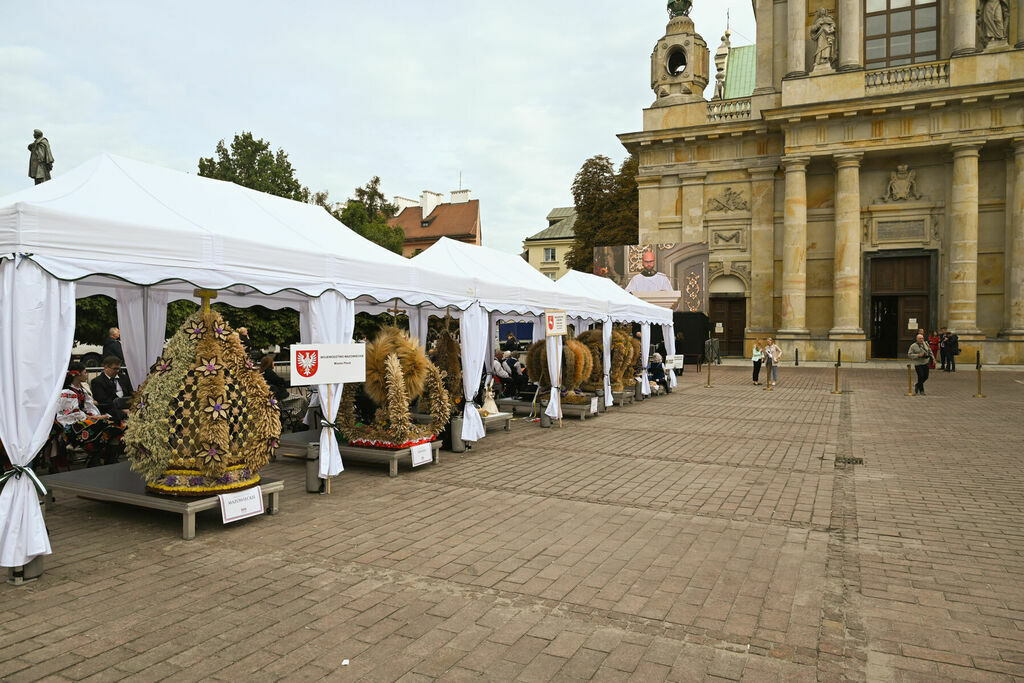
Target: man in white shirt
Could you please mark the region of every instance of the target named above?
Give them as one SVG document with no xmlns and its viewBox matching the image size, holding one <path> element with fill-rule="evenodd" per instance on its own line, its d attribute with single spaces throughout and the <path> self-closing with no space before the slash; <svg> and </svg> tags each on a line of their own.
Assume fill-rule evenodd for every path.
<svg viewBox="0 0 1024 683">
<path fill-rule="evenodd" d="M 627 292 L 647 292 L 673 290 L 671 282 L 666 275 L 655 270 L 656 264 L 655 254 L 650 250 L 645 250 L 642 255 L 642 271 L 634 276 L 625 287 Z"/>
</svg>

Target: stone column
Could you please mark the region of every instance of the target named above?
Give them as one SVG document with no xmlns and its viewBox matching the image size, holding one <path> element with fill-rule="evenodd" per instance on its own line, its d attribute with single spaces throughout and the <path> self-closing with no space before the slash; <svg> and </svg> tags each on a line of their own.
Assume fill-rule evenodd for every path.
<svg viewBox="0 0 1024 683">
<path fill-rule="evenodd" d="M 1024 2 L 1017 1 L 1017 41 L 1015 45 L 1016 48 L 1024 48 Z"/>
<path fill-rule="evenodd" d="M 862 337 L 864 333 L 860 323 L 862 282 L 861 277 L 861 262 L 860 185 L 859 181 L 861 153 L 836 155 L 835 242 L 834 257 L 833 326 L 829 336 L 857 335 Z"/>
<path fill-rule="evenodd" d="M 770 333 L 774 327 L 774 214 L 774 192 L 776 167 L 751 169 L 751 237 L 750 241 L 751 263 L 751 287 L 749 331 L 753 333 Z"/>
<path fill-rule="evenodd" d="M 788 0 L 787 26 L 788 44 L 787 77 L 806 75 L 806 49 L 805 44 L 807 31 L 806 24 L 807 11 L 806 6 L 806 0 Z"/>
<path fill-rule="evenodd" d="M 809 334 L 806 324 L 806 171 L 809 157 L 784 157 L 783 162 L 785 170 L 785 188 L 782 293 L 782 317 L 779 335 L 798 336 Z"/>
<path fill-rule="evenodd" d="M 839 57 L 839 64 L 838 69 L 841 71 L 861 69 L 863 65 L 862 53 L 863 49 L 863 19 L 862 0 L 839 0 L 838 7 Z"/>
<path fill-rule="evenodd" d="M 1017 139 L 1013 143 L 1014 175 L 1012 197 L 1006 208 L 1011 212 L 1010 229 L 1006 257 L 1009 263 L 1009 276 L 1006 289 L 1008 301 L 1008 316 L 1003 334 L 1012 338 L 1024 341 L 1024 139 Z"/>
<path fill-rule="evenodd" d="M 754 95 L 769 94 L 775 91 L 773 83 L 773 58 L 774 38 L 773 34 L 774 0 L 758 0 L 756 7 L 756 67 Z"/>
<path fill-rule="evenodd" d="M 979 153 L 982 143 L 964 143 L 953 145 L 953 171 L 951 209 L 951 236 L 949 252 L 950 280 L 948 289 L 949 309 L 948 326 L 961 337 L 981 335 L 977 325 L 977 288 L 978 228 L 979 214 L 978 165 Z"/>
<path fill-rule="evenodd" d="M 951 12 L 952 26 L 952 50 L 951 55 L 955 57 L 976 52 L 977 17 L 976 16 L 977 4 L 976 0 L 952 0 Z"/>
</svg>

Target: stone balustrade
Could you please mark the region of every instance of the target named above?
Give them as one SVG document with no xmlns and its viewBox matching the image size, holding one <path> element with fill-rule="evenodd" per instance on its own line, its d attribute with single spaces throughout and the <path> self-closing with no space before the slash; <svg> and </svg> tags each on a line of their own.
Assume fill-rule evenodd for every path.
<svg viewBox="0 0 1024 683">
<path fill-rule="evenodd" d="M 749 119 L 751 114 L 751 102 L 750 98 L 735 98 L 737 99 L 721 100 L 712 101 L 707 103 L 707 119 L 708 123 Z"/>
<path fill-rule="evenodd" d="M 911 91 L 948 87 L 949 83 L 949 61 L 937 61 L 924 63 L 866 71 L 865 76 L 865 94 L 869 96 L 878 94 L 899 93 Z"/>
</svg>

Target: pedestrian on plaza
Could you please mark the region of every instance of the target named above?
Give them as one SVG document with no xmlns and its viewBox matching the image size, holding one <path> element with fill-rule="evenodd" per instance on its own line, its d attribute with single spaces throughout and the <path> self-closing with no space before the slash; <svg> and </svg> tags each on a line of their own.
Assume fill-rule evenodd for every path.
<svg viewBox="0 0 1024 683">
<path fill-rule="evenodd" d="M 918 334 L 915 343 L 911 345 L 908 351 L 908 356 L 914 364 L 918 380 L 915 386 L 914 391 L 915 395 L 925 395 L 924 385 L 929 376 L 929 366 L 933 364 L 934 360 L 934 356 L 929 345 L 926 342 L 923 334 Z"/>
<path fill-rule="evenodd" d="M 782 358 L 782 349 L 775 343 L 773 338 L 769 337 L 763 350 L 768 366 L 769 381 L 772 386 L 777 385 L 777 370 Z"/>
<path fill-rule="evenodd" d="M 758 338 L 754 343 L 752 355 L 753 371 L 752 379 L 754 385 L 760 385 L 759 376 L 762 364 L 764 361 L 764 354 L 763 350 L 764 344 L 764 340 Z"/>
<path fill-rule="evenodd" d="M 951 331 L 947 331 L 944 344 L 945 356 L 943 370 L 950 372 L 956 372 L 956 362 L 955 358 L 960 352 L 958 336 Z"/>
<path fill-rule="evenodd" d="M 928 338 L 928 343 L 933 355 L 932 361 L 930 365 L 930 369 L 936 369 L 936 358 L 938 357 L 940 350 L 940 339 L 938 331 L 933 330 L 931 334 Z"/>
<path fill-rule="evenodd" d="M 108 337 L 103 343 L 102 351 L 104 358 L 112 356 L 118 358 L 124 365 L 124 356 L 122 347 L 120 330 L 116 327 L 111 327 L 108 333 Z"/>
</svg>

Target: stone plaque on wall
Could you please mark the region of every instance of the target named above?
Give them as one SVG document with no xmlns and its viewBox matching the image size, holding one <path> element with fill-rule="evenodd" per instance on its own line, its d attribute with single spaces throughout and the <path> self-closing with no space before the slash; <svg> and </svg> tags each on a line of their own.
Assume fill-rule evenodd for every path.
<svg viewBox="0 0 1024 683">
<path fill-rule="evenodd" d="M 927 241 L 926 222 L 923 218 L 916 220 L 879 220 L 876 224 L 876 235 L 879 242 Z"/>
</svg>

